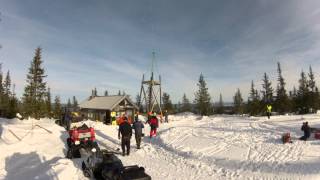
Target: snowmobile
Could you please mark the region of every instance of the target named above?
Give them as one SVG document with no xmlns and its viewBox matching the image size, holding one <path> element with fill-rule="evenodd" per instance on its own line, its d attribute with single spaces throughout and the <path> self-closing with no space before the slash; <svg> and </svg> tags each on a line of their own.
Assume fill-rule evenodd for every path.
<svg viewBox="0 0 320 180">
<path fill-rule="evenodd" d="M 85 177 L 92 178 L 94 178 L 98 180 L 151 180 L 151 177 L 147 174 L 145 173 L 145 169 L 142 167 L 137 166 L 139 165 L 128 166 L 124 166 L 121 161 L 115 154 L 121 154 L 118 152 L 106 150 L 102 150 L 98 151 L 94 148 L 92 150 L 93 153 L 86 160 L 82 162 L 82 169 Z"/>
<path fill-rule="evenodd" d="M 99 150 L 99 148 L 97 143 L 95 140 L 95 133 L 94 128 L 90 127 L 90 128 L 85 124 L 81 125 L 83 126 L 77 127 L 75 126 L 68 131 L 69 135 L 69 138 L 67 138 L 68 151 L 67 152 L 67 158 L 71 159 L 74 158 L 80 158 L 81 156 L 79 149 L 84 148 L 87 152 L 94 148 L 97 150 Z"/>
</svg>

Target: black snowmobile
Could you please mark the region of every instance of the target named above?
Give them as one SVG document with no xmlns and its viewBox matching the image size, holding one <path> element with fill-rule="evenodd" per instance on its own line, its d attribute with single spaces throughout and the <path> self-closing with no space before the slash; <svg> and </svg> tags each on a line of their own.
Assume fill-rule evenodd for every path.
<svg viewBox="0 0 320 180">
<path fill-rule="evenodd" d="M 123 166 L 123 165 L 121 161 L 115 154 L 121 154 L 118 152 L 105 150 L 101 150 L 97 151 L 94 147 L 92 150 L 93 153 L 86 160 L 82 162 L 82 168 L 84 175 L 85 176 L 89 178 L 94 178 L 98 180 L 151 180 L 151 177 L 147 174 L 145 172 L 144 168 L 136 165 L 130 166 Z"/>
</svg>

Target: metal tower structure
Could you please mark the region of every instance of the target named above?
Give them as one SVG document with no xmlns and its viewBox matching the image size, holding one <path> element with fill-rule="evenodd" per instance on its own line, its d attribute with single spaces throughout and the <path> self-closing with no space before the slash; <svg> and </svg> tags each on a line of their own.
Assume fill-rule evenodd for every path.
<svg viewBox="0 0 320 180">
<path fill-rule="evenodd" d="M 150 80 L 145 80 L 145 76 L 143 73 L 142 79 L 140 92 L 139 97 L 138 107 L 141 108 L 147 112 L 152 112 L 154 111 L 162 115 L 162 107 L 161 109 L 162 103 L 161 81 L 161 77 L 159 74 L 159 80 L 155 80 L 154 73 L 154 72 L 155 52 L 152 52 L 152 60 L 151 75 Z"/>
</svg>

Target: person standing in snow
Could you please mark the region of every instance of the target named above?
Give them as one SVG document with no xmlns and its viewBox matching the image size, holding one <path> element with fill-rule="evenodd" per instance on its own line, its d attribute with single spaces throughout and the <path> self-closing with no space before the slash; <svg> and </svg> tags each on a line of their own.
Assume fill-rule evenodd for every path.
<svg viewBox="0 0 320 180">
<path fill-rule="evenodd" d="M 144 127 L 143 123 L 141 121 L 140 122 L 138 118 L 135 118 L 135 122 L 133 123 L 132 128 L 134 129 L 135 133 L 135 137 L 136 141 L 137 149 L 140 149 L 141 139 L 143 135 L 142 130 Z"/>
<path fill-rule="evenodd" d="M 166 109 L 164 113 L 165 118 L 165 122 L 168 123 L 168 111 Z"/>
<path fill-rule="evenodd" d="M 267 114 L 269 120 L 271 115 L 272 109 L 272 107 L 269 103 L 267 106 Z"/>
<path fill-rule="evenodd" d="M 153 138 L 151 137 L 156 136 L 156 134 L 158 126 L 158 120 L 156 116 L 156 113 L 153 113 L 151 116 L 150 120 L 148 122 L 150 126 L 151 130 L 150 131 L 150 138 Z"/>
<path fill-rule="evenodd" d="M 66 111 L 64 119 L 65 124 L 66 122 L 66 127 L 68 131 L 70 130 L 71 122 L 72 119 L 70 111 Z"/>
<path fill-rule="evenodd" d="M 301 128 L 302 131 L 304 131 L 304 135 L 298 139 L 306 141 L 310 136 L 311 132 L 310 125 L 309 127 L 308 122 L 303 122 L 303 124 Z"/>
<path fill-rule="evenodd" d="M 130 142 L 132 134 L 132 128 L 128 121 L 127 117 L 124 116 L 123 119 L 124 120 L 119 126 L 118 138 L 120 139 L 121 137 L 121 141 L 122 155 L 125 156 L 125 148 L 128 156 L 130 153 Z"/>
</svg>

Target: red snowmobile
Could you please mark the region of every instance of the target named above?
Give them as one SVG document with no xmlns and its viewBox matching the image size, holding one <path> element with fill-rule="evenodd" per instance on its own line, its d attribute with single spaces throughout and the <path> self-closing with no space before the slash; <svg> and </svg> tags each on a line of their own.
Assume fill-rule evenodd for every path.
<svg viewBox="0 0 320 180">
<path fill-rule="evenodd" d="M 91 151 L 92 148 L 99 150 L 99 148 L 97 143 L 95 140 L 95 133 L 94 128 L 90 127 L 90 128 L 85 124 L 81 125 L 83 126 L 78 127 L 74 127 L 69 130 L 69 138 L 67 138 L 68 151 L 67 152 L 67 158 L 71 159 L 74 158 L 80 158 L 81 156 L 79 149 L 84 148 L 87 152 Z"/>
</svg>

